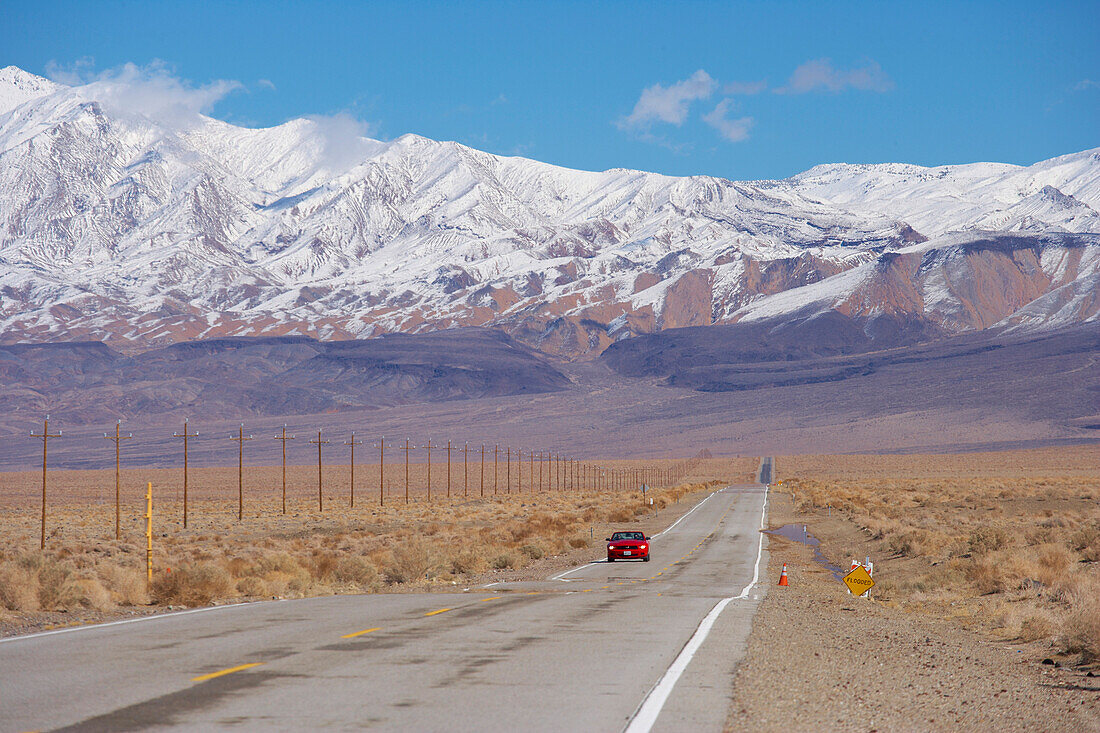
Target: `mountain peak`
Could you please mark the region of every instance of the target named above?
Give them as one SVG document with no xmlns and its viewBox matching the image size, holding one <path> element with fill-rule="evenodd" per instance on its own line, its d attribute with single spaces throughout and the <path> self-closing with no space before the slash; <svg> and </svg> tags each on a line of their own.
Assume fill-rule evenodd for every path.
<svg viewBox="0 0 1100 733">
<path fill-rule="evenodd" d="M 29 101 L 52 93 L 64 87 L 43 77 L 31 73 L 14 66 L 8 66 L 0 69 L 0 114 L 4 114 Z"/>
</svg>

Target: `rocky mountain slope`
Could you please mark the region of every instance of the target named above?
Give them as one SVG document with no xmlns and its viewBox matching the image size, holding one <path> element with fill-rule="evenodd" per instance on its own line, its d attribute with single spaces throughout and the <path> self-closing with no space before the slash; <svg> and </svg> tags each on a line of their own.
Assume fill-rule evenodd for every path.
<svg viewBox="0 0 1100 733">
<path fill-rule="evenodd" d="M 1024 167 L 988 164 L 923 168 L 909 165 L 821 166 L 784 181 L 739 182 L 707 177 L 676 178 L 631 170 L 577 171 L 407 135 L 385 143 L 358 137 L 321 120 L 296 120 L 268 129 L 250 129 L 140 104 L 107 81 L 69 88 L 10 67 L 0 70 L 0 341 L 105 340 L 124 351 L 202 337 L 308 335 L 328 340 L 469 326 L 496 327 L 545 352 L 570 359 L 596 355 L 621 338 L 679 327 L 741 322 L 795 325 L 833 314 L 871 339 L 902 340 L 990 328 L 1043 330 L 1097 319 L 1100 252 L 1100 148 Z"/>
</svg>

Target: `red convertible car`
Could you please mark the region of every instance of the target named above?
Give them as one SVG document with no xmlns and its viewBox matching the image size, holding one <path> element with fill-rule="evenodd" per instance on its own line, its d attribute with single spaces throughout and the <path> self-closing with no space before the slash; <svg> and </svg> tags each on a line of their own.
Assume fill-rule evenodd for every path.
<svg viewBox="0 0 1100 733">
<path fill-rule="evenodd" d="M 649 543 L 651 539 L 639 531 L 623 531 L 613 533 L 611 537 L 607 539 L 607 562 L 613 562 L 619 559 L 641 559 L 647 563 L 650 559 Z"/>
</svg>

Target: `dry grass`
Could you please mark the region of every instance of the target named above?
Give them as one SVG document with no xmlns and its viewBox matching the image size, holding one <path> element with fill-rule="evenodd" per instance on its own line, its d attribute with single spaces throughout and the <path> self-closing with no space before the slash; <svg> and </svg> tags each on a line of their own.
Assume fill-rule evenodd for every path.
<svg viewBox="0 0 1100 733">
<path fill-rule="evenodd" d="M 378 507 L 377 493 L 357 492 L 357 508 L 350 509 L 345 495 L 326 499 L 326 512 L 317 512 L 315 486 L 296 482 L 289 493 L 289 513 L 282 515 L 278 491 L 248 496 L 243 522 L 236 521 L 236 500 L 210 498 L 210 494 L 235 496 L 236 470 L 212 469 L 199 474 L 209 487 L 218 478 L 217 492 L 198 489 L 191 495 L 189 527 L 184 530 L 172 488 L 160 489 L 154 503 L 154 583 L 146 587 L 143 504 L 137 491 L 129 491 L 123 509 L 122 540 L 114 540 L 114 504 L 87 499 L 90 490 L 71 479 L 113 479 L 113 472 L 69 472 L 67 490 L 49 504 L 47 552 L 38 552 L 38 509 L 32 498 L 0 509 L 0 619 L 19 624 L 42 612 L 109 611 L 148 604 L 189 606 L 240 599 L 280 598 L 446 586 L 466 582 L 490 570 L 521 569 L 544 558 L 589 545 L 589 537 L 605 523 L 632 523 L 647 512 L 637 492 L 555 491 L 502 493 L 461 498 L 461 482 L 452 481 L 452 500 L 434 494 L 428 503 L 424 486 L 412 491 L 410 504 L 403 503 L 403 491 Z M 706 487 L 701 480 L 717 472 L 744 481 L 753 469 L 752 460 L 707 460 L 703 477 L 692 476 L 692 482 L 649 492 L 659 508 Z M 0 474 L 0 486 L 19 484 L 27 494 L 28 474 Z"/>
<path fill-rule="evenodd" d="M 821 456 L 788 458 L 779 463 L 780 475 L 793 477 L 783 483 L 801 511 L 820 512 L 828 506 L 845 514 L 895 558 L 913 558 L 879 583 L 883 598 L 917 609 L 965 618 L 1005 637 L 1029 641 L 1048 641 L 1063 652 L 1079 654 L 1084 662 L 1100 660 L 1100 451 L 1095 446 L 959 456 Z"/>
</svg>

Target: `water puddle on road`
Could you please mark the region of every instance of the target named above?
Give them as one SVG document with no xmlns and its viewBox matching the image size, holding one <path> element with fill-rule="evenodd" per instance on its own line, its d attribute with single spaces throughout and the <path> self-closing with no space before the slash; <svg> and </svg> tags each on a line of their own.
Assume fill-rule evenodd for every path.
<svg viewBox="0 0 1100 733">
<path fill-rule="evenodd" d="M 820 550 L 820 541 L 808 532 L 807 525 L 801 524 L 788 524 L 779 527 L 760 530 L 766 534 L 776 536 L 812 547 L 814 551 L 813 560 L 828 570 L 837 580 L 841 580 L 848 572 L 828 562 Z"/>
</svg>

